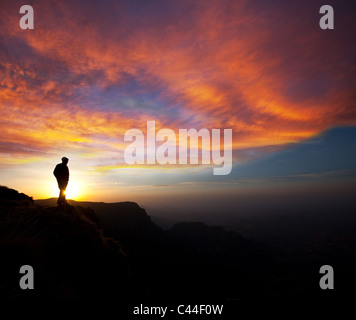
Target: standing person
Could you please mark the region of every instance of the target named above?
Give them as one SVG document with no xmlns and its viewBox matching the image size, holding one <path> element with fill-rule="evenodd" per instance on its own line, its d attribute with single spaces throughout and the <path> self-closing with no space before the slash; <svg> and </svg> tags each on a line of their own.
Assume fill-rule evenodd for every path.
<svg viewBox="0 0 356 320">
<path fill-rule="evenodd" d="M 69 170 L 67 165 L 69 160 L 68 158 L 64 157 L 61 159 L 62 163 L 56 165 L 55 169 L 54 169 L 53 173 L 57 180 L 59 189 L 60 189 L 59 197 L 57 202 L 58 206 L 61 206 L 66 204 L 65 193 L 66 188 L 68 184 L 69 178 Z"/>
</svg>

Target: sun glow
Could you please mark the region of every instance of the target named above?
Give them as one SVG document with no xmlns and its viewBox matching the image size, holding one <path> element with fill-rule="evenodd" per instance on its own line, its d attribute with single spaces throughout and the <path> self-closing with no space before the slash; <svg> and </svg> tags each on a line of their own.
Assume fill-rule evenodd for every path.
<svg viewBox="0 0 356 320">
<path fill-rule="evenodd" d="M 65 193 L 67 199 L 72 199 L 79 200 L 83 195 L 83 191 L 80 185 L 75 181 L 70 180 L 69 182 L 66 190 Z M 59 191 L 57 183 L 53 183 L 52 186 L 52 197 L 58 197 Z"/>
<path fill-rule="evenodd" d="M 78 183 L 74 181 L 69 181 L 67 188 L 65 192 L 66 198 L 68 199 L 79 198 L 81 192 L 80 187 Z"/>
</svg>

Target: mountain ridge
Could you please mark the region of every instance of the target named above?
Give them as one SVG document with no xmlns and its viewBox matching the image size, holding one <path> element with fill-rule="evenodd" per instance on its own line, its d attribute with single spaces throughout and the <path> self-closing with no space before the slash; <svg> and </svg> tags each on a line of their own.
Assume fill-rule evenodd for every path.
<svg viewBox="0 0 356 320">
<path fill-rule="evenodd" d="M 292 236 L 287 246 L 281 246 L 288 238 L 284 233 L 275 245 L 251 240 L 238 233 L 217 226 L 211 227 L 201 222 L 181 222 L 173 225 L 171 229 L 164 231 L 153 223 L 145 210 L 135 203 L 129 202 L 109 204 L 102 203 L 96 204 L 101 212 L 75 205 L 71 200 L 65 209 L 41 205 L 29 197 L 0 186 L 0 298 L 15 300 L 66 300 L 111 301 L 125 308 L 143 303 L 150 304 L 201 303 L 205 304 L 209 301 L 220 301 L 228 308 L 236 308 L 239 301 L 258 301 L 278 298 L 283 299 L 304 299 L 332 298 L 337 294 L 344 298 L 353 289 L 349 281 L 353 276 L 354 264 L 344 263 L 351 260 L 354 237 L 351 233 L 346 239 L 344 234 L 326 239 L 320 230 L 321 237 L 306 240 L 306 244 L 297 242 Z M 338 267 L 338 292 L 324 293 L 318 286 L 320 278 L 318 270 L 323 263 Z M 36 271 L 37 290 L 20 291 L 18 284 L 20 265 L 31 264 Z"/>
</svg>

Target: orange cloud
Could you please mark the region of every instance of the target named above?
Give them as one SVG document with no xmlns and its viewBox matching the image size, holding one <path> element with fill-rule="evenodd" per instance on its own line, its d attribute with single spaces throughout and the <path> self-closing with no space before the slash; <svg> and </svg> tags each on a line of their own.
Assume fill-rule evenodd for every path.
<svg viewBox="0 0 356 320">
<path fill-rule="evenodd" d="M 6 46 L 1 53 L 0 103 L 3 147 L 12 157 L 40 151 L 44 153 L 69 148 L 85 153 L 105 155 L 123 146 L 120 138 L 128 128 L 144 128 L 146 120 L 156 120 L 161 126 L 177 130 L 181 128 L 233 128 L 234 149 L 254 148 L 283 145 L 305 139 L 332 126 L 356 123 L 355 100 L 355 67 L 349 63 L 356 52 L 340 49 L 351 40 L 341 36 L 342 30 L 326 36 L 313 26 L 309 17 L 303 17 L 304 12 L 295 7 L 294 16 L 287 4 L 281 7 L 261 8 L 246 1 L 195 1 L 194 5 L 184 2 L 170 2 L 161 8 L 147 5 L 147 12 L 133 11 L 123 3 L 116 1 L 100 8 L 67 1 L 56 4 L 48 0 L 35 5 L 36 27 L 33 32 L 24 32 L 18 28 L 18 15 L 13 15 L 16 5 L 8 4 L 2 11 L 5 17 L 0 34 Z M 149 96 L 153 91 L 155 96 L 146 98 L 158 109 L 140 107 L 136 99 L 145 94 Z M 104 103 L 115 101 L 119 92 L 122 99 L 109 109 Z M 134 105 L 124 105 L 122 101 L 133 98 Z M 126 91 L 130 81 L 134 82 L 132 92 Z"/>
</svg>

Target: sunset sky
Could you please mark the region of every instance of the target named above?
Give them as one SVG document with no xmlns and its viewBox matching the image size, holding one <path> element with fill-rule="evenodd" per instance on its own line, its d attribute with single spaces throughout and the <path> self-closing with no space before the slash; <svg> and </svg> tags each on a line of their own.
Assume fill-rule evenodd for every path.
<svg viewBox="0 0 356 320">
<path fill-rule="evenodd" d="M 58 190 L 52 171 L 63 155 L 69 158 L 70 178 L 68 196 L 78 200 L 103 201 L 109 202 L 130 200 L 149 206 L 163 199 L 173 205 L 178 206 L 190 198 L 201 199 L 208 195 L 211 201 L 241 194 L 252 194 L 258 191 L 305 190 L 320 186 L 342 191 L 339 186 L 346 188 L 356 180 L 356 59 L 356 1 L 278 0 L 215 1 L 205 0 L 147 1 L 132 0 L 32 1 L 0 0 L 0 184 L 16 189 L 37 199 L 57 196 Z M 233 129 L 233 169 L 229 176 L 214 176 L 210 165 L 169 166 L 155 165 L 128 166 L 124 161 L 123 152 L 128 143 L 123 140 L 125 131 L 134 127 L 145 131 L 147 121 L 156 120 L 156 128 L 185 129 Z M 319 26 L 319 9 L 326 2 L 335 9 L 335 30 L 321 30 Z M 19 26 L 19 8 L 24 4 L 32 5 L 35 13 L 35 30 L 22 30 Z"/>
</svg>

